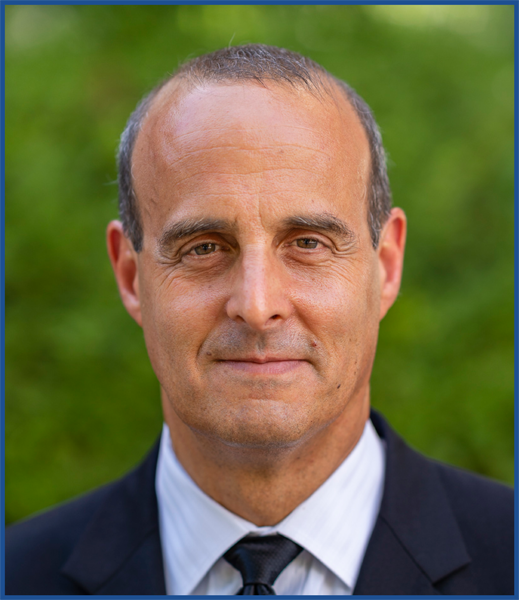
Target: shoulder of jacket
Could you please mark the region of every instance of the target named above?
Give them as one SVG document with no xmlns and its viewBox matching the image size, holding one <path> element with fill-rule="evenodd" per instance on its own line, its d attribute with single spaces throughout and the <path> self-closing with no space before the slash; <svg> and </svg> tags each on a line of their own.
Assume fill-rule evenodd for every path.
<svg viewBox="0 0 519 600">
<path fill-rule="evenodd" d="M 514 534 L 515 530 L 514 519 L 514 491 L 511 487 L 461 469 L 435 463 L 448 499 L 472 561 L 471 568 L 481 594 L 512 593 L 514 584 Z"/>
<path fill-rule="evenodd" d="M 471 508 L 477 512 L 490 510 L 498 516 L 505 518 L 513 518 L 514 508 L 514 489 L 507 485 L 477 474 L 452 466 L 431 460 L 438 472 L 447 493 L 453 506 L 460 505 L 465 513 Z"/>
<path fill-rule="evenodd" d="M 7 527 L 5 531 L 5 559 L 6 593 L 50 593 L 41 591 L 31 591 L 50 589 L 54 590 L 63 589 L 62 593 L 77 593 L 67 579 L 60 574 L 60 569 L 87 525 L 99 507 L 117 484 L 116 482 L 99 488 Z"/>
</svg>

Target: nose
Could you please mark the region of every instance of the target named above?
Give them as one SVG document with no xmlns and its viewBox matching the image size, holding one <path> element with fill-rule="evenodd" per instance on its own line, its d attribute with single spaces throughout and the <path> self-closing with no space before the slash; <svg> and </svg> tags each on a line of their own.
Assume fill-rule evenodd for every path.
<svg viewBox="0 0 519 600">
<path fill-rule="evenodd" d="M 287 295 L 288 287 L 287 282 L 283 280 L 282 266 L 276 260 L 269 250 L 258 245 L 243 250 L 241 259 L 237 265 L 237 272 L 233 284 L 230 297 L 226 306 L 227 313 L 230 318 L 236 321 L 245 323 L 254 330 L 261 331 L 273 328 L 282 323 L 289 317 L 292 311 L 292 306 Z"/>
</svg>

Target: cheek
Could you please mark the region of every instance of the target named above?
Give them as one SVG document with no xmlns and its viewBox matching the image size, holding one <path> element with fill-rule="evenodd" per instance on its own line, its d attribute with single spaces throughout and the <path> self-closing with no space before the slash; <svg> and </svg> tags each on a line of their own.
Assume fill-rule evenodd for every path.
<svg viewBox="0 0 519 600">
<path fill-rule="evenodd" d="M 192 368 L 190 362 L 195 361 L 200 348 L 207 336 L 214 327 L 220 313 L 222 304 L 220 296 L 212 286 L 191 286 L 187 283 L 176 278 L 164 279 L 155 277 L 142 282 L 141 291 L 144 336 L 152 364 L 159 378 L 166 369 L 169 377 L 174 375 L 173 370 L 181 373 Z"/>
<path fill-rule="evenodd" d="M 300 313 L 308 328 L 315 334 L 317 342 L 324 345 L 325 353 L 333 367 L 341 369 L 353 362 L 363 361 L 365 356 L 369 357 L 373 354 L 377 336 L 380 299 L 379 283 L 373 264 L 369 264 L 355 272 L 343 273 L 336 277 L 328 277 L 323 281 L 300 291 L 296 301 L 301 308 Z"/>
<path fill-rule="evenodd" d="M 378 314 L 380 299 L 379 280 L 371 260 L 369 264 L 359 264 L 329 269 L 325 277 L 315 278 L 306 285 L 299 285 L 295 301 L 303 307 L 309 318 L 321 324 L 325 332 L 337 335 L 338 331 L 337 327 L 344 326 L 349 328 L 357 324 L 361 326 Z"/>
</svg>

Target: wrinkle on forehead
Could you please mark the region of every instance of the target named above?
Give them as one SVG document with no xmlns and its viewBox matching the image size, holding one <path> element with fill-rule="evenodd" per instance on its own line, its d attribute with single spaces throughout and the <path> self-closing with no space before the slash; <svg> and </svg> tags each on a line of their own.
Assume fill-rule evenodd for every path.
<svg viewBox="0 0 519 600">
<path fill-rule="evenodd" d="M 281 156 L 285 166 L 291 166 L 295 169 L 315 169 L 316 173 L 335 161 L 341 160 L 341 176 L 355 186 L 359 197 L 365 199 L 369 183 L 370 161 L 369 144 L 364 130 L 353 108 L 340 91 L 331 98 L 319 99 L 307 92 L 294 93 L 293 89 L 278 85 L 265 87 L 249 82 L 232 85 L 210 84 L 189 89 L 182 81 L 172 80 L 155 98 L 137 139 L 132 160 L 136 194 L 145 213 L 150 214 L 150 203 L 156 202 L 165 179 L 174 176 L 176 185 L 209 174 L 214 163 L 222 174 L 221 152 L 228 152 L 227 156 L 247 157 L 249 152 L 258 161 L 259 171 L 267 176 L 269 171 L 276 169 Z M 313 156 L 311 165 L 299 164 L 301 153 L 306 151 Z M 229 163 L 230 174 L 238 174 L 236 164 Z M 255 174 L 245 170 L 241 174 Z"/>
</svg>

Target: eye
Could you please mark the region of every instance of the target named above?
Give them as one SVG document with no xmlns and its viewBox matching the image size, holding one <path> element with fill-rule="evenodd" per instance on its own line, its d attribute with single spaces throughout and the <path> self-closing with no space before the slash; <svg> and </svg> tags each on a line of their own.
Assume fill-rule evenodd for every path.
<svg viewBox="0 0 519 600">
<path fill-rule="evenodd" d="M 218 246 L 214 243 L 204 243 L 194 248 L 193 249 L 196 255 L 205 255 L 210 254 L 216 251 L 217 247 Z"/>
<path fill-rule="evenodd" d="M 300 238 L 296 240 L 296 242 L 297 246 L 301 248 L 308 249 L 316 249 L 319 243 L 317 240 L 310 238 Z"/>
</svg>

